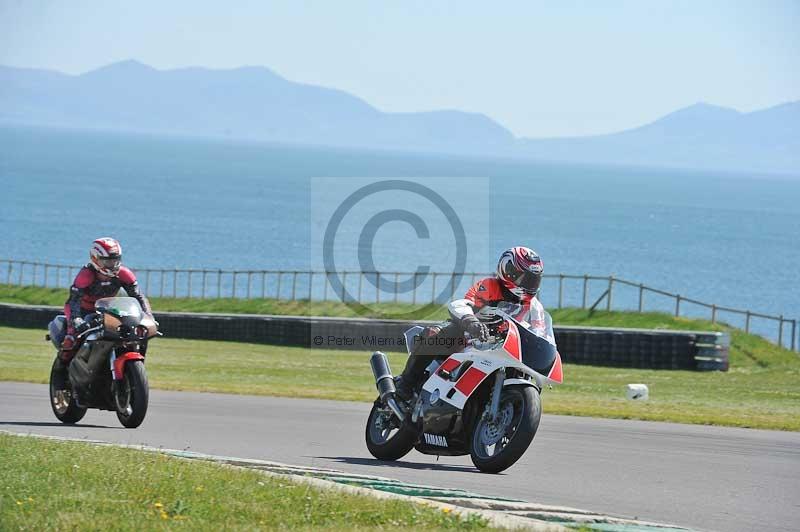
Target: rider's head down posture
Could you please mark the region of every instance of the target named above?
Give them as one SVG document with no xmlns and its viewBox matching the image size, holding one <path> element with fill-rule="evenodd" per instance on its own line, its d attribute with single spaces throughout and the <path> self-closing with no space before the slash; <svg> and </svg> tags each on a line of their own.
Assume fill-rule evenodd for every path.
<svg viewBox="0 0 800 532">
<path fill-rule="evenodd" d="M 494 310 L 500 302 L 511 302 L 529 306 L 534 315 L 543 319 L 544 310 L 537 298 L 543 273 L 543 262 L 537 253 L 530 248 L 518 246 L 506 250 L 500 255 L 495 276 L 482 279 L 469 288 L 463 299 L 452 301 L 448 307 L 451 318 L 445 326 L 433 326 L 425 328 L 421 335 L 431 341 L 420 341 L 416 345 L 397 384 L 398 393 L 404 398 L 409 398 L 422 377 L 431 357 L 448 355 L 464 347 L 464 331 L 474 338 L 485 340 L 488 336 L 491 328 L 496 326 L 503 321 L 495 315 Z"/>
<path fill-rule="evenodd" d="M 137 299 L 145 312 L 151 314 L 151 309 L 147 298 L 141 293 L 134 272 L 121 264 L 122 250 L 120 243 L 113 238 L 105 237 L 94 240 L 89 252 L 90 261 L 79 271 L 71 286 L 69 297 L 65 305 L 64 311 L 67 321 L 67 335 L 62 342 L 61 357 L 64 362 L 68 362 L 74 354 L 75 342 L 75 329 L 81 326 L 86 315 L 95 311 L 95 302 L 100 298 L 115 296 L 121 287 L 129 296 Z"/>
</svg>

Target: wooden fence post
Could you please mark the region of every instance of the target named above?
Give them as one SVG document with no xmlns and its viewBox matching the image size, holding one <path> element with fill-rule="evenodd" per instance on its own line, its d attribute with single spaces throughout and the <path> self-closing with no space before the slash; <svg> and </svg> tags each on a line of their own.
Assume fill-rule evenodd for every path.
<svg viewBox="0 0 800 532">
<path fill-rule="evenodd" d="M 610 277 L 609 275 L 609 280 L 607 300 L 607 311 L 610 311 L 612 307 L 612 298 L 614 282 L 614 277 L 612 274 Z"/>
<path fill-rule="evenodd" d="M 680 314 L 680 307 L 681 297 L 679 293 L 676 297 L 675 315 L 677 318 Z"/>
<path fill-rule="evenodd" d="M 558 309 L 562 308 L 563 302 L 563 286 L 564 276 L 563 274 L 559 274 L 559 286 L 558 305 Z"/>
</svg>

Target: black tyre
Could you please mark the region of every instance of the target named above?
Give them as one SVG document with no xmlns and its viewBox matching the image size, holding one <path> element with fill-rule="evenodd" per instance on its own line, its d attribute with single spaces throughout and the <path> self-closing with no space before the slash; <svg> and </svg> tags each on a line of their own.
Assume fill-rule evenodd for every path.
<svg viewBox="0 0 800 532">
<path fill-rule="evenodd" d="M 479 418 L 474 425 L 472 434 L 470 455 L 473 463 L 481 472 L 498 473 L 513 465 L 525 452 L 535 436 L 541 418 L 541 405 L 539 391 L 533 386 L 507 386 L 502 391 L 497 422 L 493 423 Z"/>
<path fill-rule="evenodd" d="M 149 388 L 143 360 L 133 360 L 125 363 L 124 378 L 117 383 L 116 398 L 117 416 L 121 424 L 127 428 L 137 428 L 143 421 L 147 412 L 149 397 Z"/>
<path fill-rule="evenodd" d="M 369 451 L 374 457 L 380 460 L 394 461 L 404 456 L 413 449 L 418 437 L 417 431 L 405 424 L 400 422 L 391 410 L 380 402 L 376 401 L 372 408 L 368 420 L 365 433 L 366 444 Z"/>
<path fill-rule="evenodd" d="M 86 408 L 79 407 L 76 403 L 75 397 L 72 391 L 66 368 L 57 356 L 52 365 L 49 384 L 50 404 L 53 412 L 57 419 L 63 423 L 68 424 L 74 424 L 81 420 L 86 414 Z"/>
</svg>

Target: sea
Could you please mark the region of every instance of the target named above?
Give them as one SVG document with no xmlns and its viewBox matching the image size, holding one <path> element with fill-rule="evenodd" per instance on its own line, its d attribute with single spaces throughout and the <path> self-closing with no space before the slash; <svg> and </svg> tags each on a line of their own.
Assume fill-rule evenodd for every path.
<svg viewBox="0 0 800 532">
<path fill-rule="evenodd" d="M 610 275 L 708 303 L 800 319 L 800 177 L 684 170 L 560 164 L 492 158 L 281 145 L 223 139 L 180 138 L 127 133 L 6 126 L 0 129 L 0 258 L 82 265 L 94 237 L 111 235 L 123 242 L 125 263 L 137 268 L 200 268 L 254 270 L 362 269 L 389 271 L 491 272 L 502 249 L 516 245 L 532 247 L 543 257 L 547 274 Z M 565 280 L 561 304 L 581 304 L 582 280 Z M 558 278 L 549 277 L 541 288 L 545 306 L 558 305 Z M 614 306 L 637 306 L 638 289 L 617 289 Z M 675 301 L 647 294 L 646 309 L 673 310 Z M 684 303 L 682 313 L 708 317 L 708 310 Z M 604 291 L 603 282 L 590 285 L 589 303 Z M 755 321 L 753 327 L 769 335 L 775 326 Z M 735 316 L 725 316 L 726 322 L 741 323 Z M 0 263 L 0 283 L 5 280 Z"/>
</svg>

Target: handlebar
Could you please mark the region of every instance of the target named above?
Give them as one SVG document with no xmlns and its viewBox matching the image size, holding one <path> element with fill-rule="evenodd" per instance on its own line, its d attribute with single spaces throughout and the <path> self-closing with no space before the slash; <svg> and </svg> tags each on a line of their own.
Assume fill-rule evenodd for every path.
<svg viewBox="0 0 800 532">
<path fill-rule="evenodd" d="M 75 330 L 77 337 L 81 337 L 85 335 L 89 332 L 98 328 L 102 326 L 102 316 L 97 312 L 87 315 L 87 319 Z"/>
<path fill-rule="evenodd" d="M 103 314 L 100 312 L 95 312 L 86 316 L 88 318 L 77 328 L 75 330 L 75 338 L 81 338 L 93 332 L 102 330 L 104 325 L 103 320 Z M 160 337 L 165 336 L 160 331 L 156 331 L 156 336 Z M 150 315 L 157 327 L 159 326 L 157 321 Z"/>
<path fill-rule="evenodd" d="M 96 325 L 96 326 L 88 328 L 81 327 L 81 329 L 86 329 L 79 332 L 77 332 L 76 337 L 77 338 L 81 338 L 89 334 L 98 330 L 102 329 L 102 325 Z"/>
<path fill-rule="evenodd" d="M 479 349 L 489 348 L 489 347 L 504 340 L 504 337 L 499 335 L 490 335 L 485 341 L 481 341 L 477 339 L 470 339 L 470 344 Z"/>
</svg>

